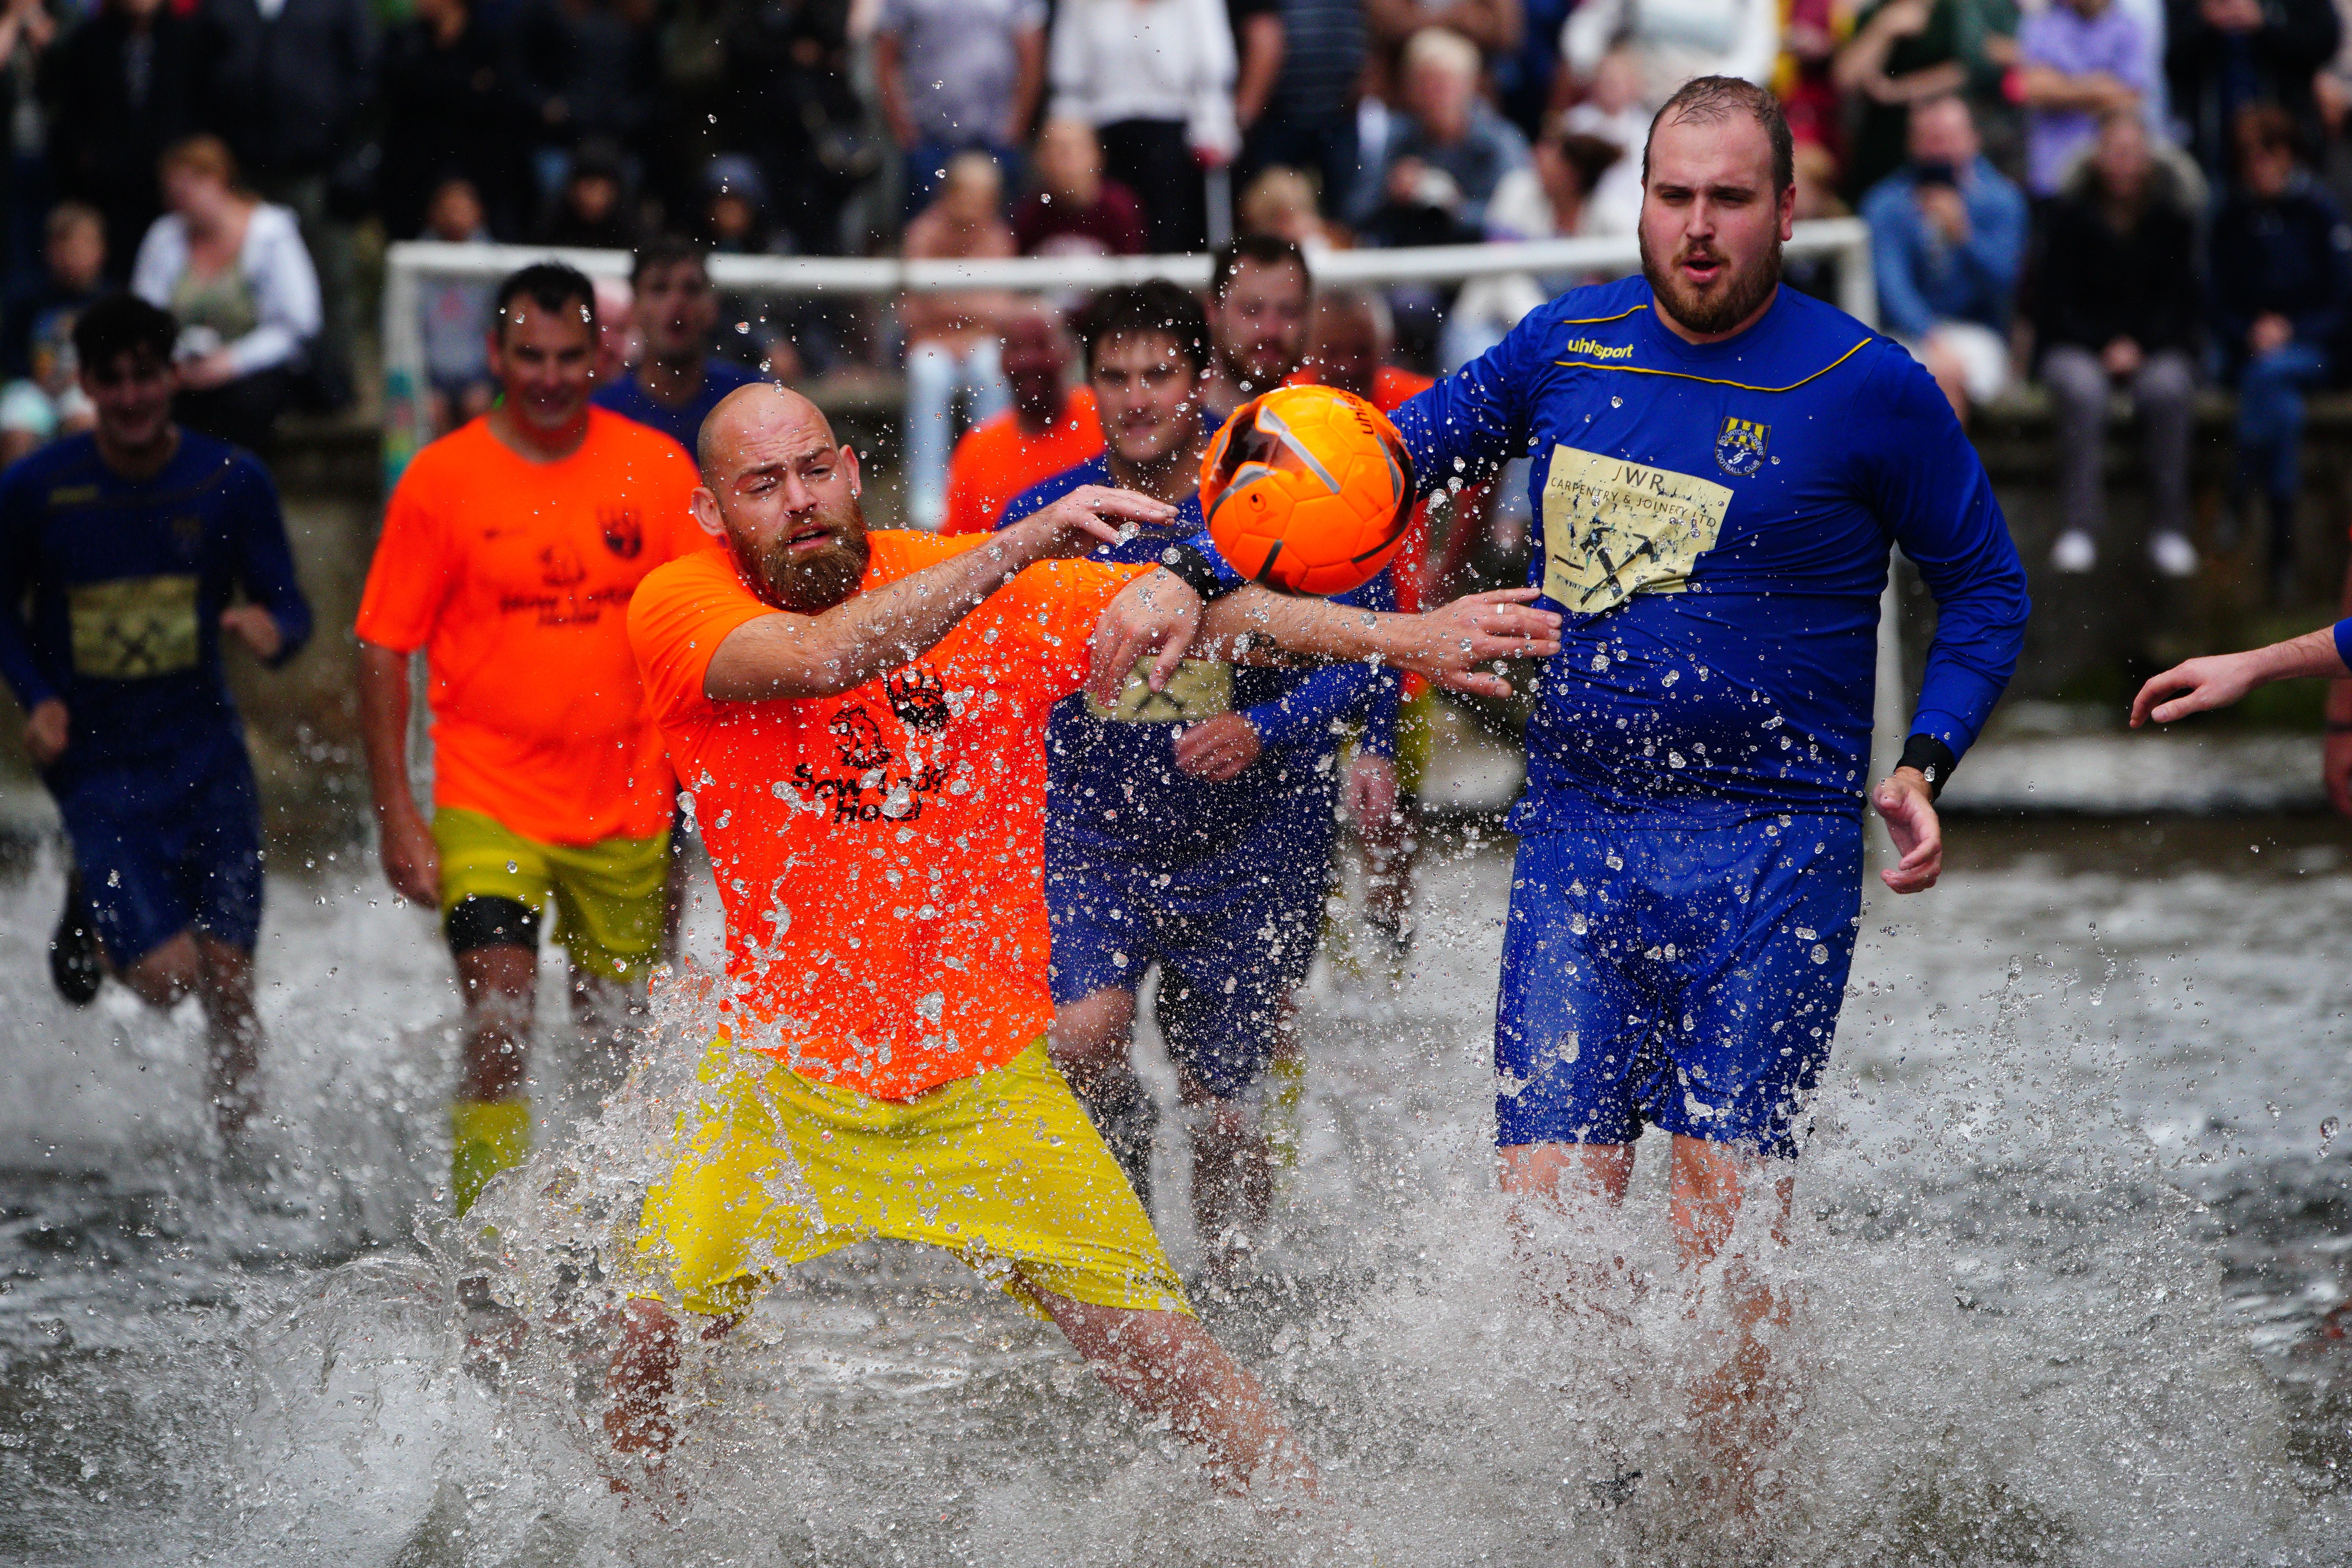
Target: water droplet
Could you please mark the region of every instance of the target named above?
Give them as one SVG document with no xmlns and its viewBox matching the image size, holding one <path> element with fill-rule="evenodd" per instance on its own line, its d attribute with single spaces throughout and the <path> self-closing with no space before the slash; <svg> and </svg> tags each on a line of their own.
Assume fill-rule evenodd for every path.
<svg viewBox="0 0 2352 1568">
<path fill-rule="evenodd" d="M 2328 1147 L 2340 1130 L 2341 1123 L 2338 1118 L 2331 1116 L 2323 1121 L 2320 1126 L 2320 1153 L 2324 1156 Z"/>
<path fill-rule="evenodd" d="M 1613 408 L 1622 408 L 1623 401 L 1622 396 L 1612 395 L 1610 405 Z"/>
</svg>

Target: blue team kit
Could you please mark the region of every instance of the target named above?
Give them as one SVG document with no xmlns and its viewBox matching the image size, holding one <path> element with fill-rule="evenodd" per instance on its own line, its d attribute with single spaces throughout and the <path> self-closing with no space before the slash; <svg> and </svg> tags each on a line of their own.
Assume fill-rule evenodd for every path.
<svg viewBox="0 0 2352 1568">
<path fill-rule="evenodd" d="M 1529 580 L 1564 617 L 1561 651 L 1546 663 L 1526 738 L 1529 782 L 1511 821 L 1521 840 L 1507 925 L 1496 1046 L 1501 1142 L 1628 1142 L 1644 1124 L 1778 1153 L 1793 1151 L 1793 1122 L 1827 1056 L 1854 942 L 1879 609 L 1891 542 L 1915 563 L 1940 609 L 1913 729 L 1964 754 L 2013 670 L 2028 606 L 2023 572 L 1980 463 L 1933 380 L 1899 347 L 1829 306 L 1785 287 L 1754 327 L 1727 342 L 1695 346 L 1666 331 L 1640 278 L 1570 292 L 1529 314 L 1491 352 L 1403 405 L 1395 416 L 1424 486 L 1527 456 L 1541 541 Z"/>
<path fill-rule="evenodd" d="M 1266 1070 L 1282 1007 L 1307 973 L 1317 947 L 1333 838 L 1341 722 L 1362 720 L 1369 750 L 1391 752 L 1399 682 L 1391 671 L 1351 664 L 1302 673 L 1188 660 L 1161 693 L 1131 677 L 1118 703 L 1106 707 L 1080 694 L 1055 708 L 1047 733 L 1049 802 L 1045 853 L 1054 1001 L 1061 1005 L 1108 987 L 1134 990 L 1154 963 L 1162 968 L 1159 1014 L 1172 1055 L 1186 1074 L 1221 1098 L 1241 1094 Z M 1261 756 L 1230 782 L 1200 780 L 1177 767 L 1173 743 L 1186 727 L 1226 711 L 1244 714 L 1261 737 Z M 1197 539 L 1203 525 L 1197 499 L 1187 497 L 1175 524 L 1096 550 L 1094 560 L 1155 563 L 1171 542 Z M 1081 486 L 1111 484 L 1107 460 L 1099 458 L 1047 480 L 1008 503 L 1000 526 L 1019 521 Z M 1393 592 L 1385 574 L 1337 602 L 1392 610 Z"/>
<path fill-rule="evenodd" d="M 69 716 L 69 744 L 43 777 L 64 816 L 101 939 L 116 963 L 128 964 L 190 925 L 248 951 L 258 929 L 262 893 L 260 826 L 251 767 L 222 665 L 220 617 L 239 587 L 274 617 L 283 638 L 279 662 L 298 652 L 311 633 L 311 614 L 298 586 L 273 483 L 257 458 L 215 438 L 183 429 L 177 452 L 156 476 L 133 482 L 112 472 L 88 435 L 58 440 L 0 476 L 0 668 L 26 711 L 52 697 L 64 700 Z"/>
</svg>

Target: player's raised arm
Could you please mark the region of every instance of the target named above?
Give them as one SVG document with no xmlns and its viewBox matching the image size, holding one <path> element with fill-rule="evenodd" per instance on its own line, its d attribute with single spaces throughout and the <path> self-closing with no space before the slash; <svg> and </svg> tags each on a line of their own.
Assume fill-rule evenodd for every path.
<svg viewBox="0 0 2352 1568">
<path fill-rule="evenodd" d="M 2344 678 L 2352 674 L 2352 659 L 2347 659 L 2347 637 L 2352 637 L 2352 618 L 2286 640 L 2234 653 L 2192 658 L 2150 679 L 2136 695 L 2130 711 L 2131 727 L 2139 728 L 2150 721 L 2165 724 L 2235 703 L 2257 687 L 2277 681 L 2303 678 Z"/>
<path fill-rule="evenodd" d="M 1174 509 L 1136 493 L 1088 486 L 940 563 L 873 593 L 854 594 L 868 559 L 866 531 L 856 503 L 862 486 L 855 452 L 835 443 L 821 413 L 797 395 L 761 383 L 731 394 L 709 417 L 700 439 L 703 487 L 693 497 L 696 520 L 713 537 L 727 537 L 717 490 L 725 486 L 730 518 L 749 533 L 745 563 L 762 598 L 781 612 L 746 623 L 726 637 L 707 666 L 703 693 L 713 700 L 745 701 L 824 697 L 849 690 L 922 655 L 974 607 L 1025 567 L 1042 560 L 1076 555 L 1118 538 L 1121 523 L 1166 523 Z"/>
</svg>

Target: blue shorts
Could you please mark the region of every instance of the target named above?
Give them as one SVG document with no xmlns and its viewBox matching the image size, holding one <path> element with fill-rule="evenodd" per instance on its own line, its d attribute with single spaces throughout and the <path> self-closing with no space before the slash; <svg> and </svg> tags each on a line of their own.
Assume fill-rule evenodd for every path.
<svg viewBox="0 0 2352 1568">
<path fill-rule="evenodd" d="M 1095 842 L 1047 835 L 1045 889 L 1052 931 L 1051 987 L 1057 1006 L 1109 987 L 1135 992 L 1153 963 L 1162 970 L 1155 1012 L 1173 1060 L 1185 1077 L 1222 1100 L 1240 1096 L 1263 1077 L 1271 1060 L 1283 1008 L 1308 973 L 1319 940 L 1332 835 L 1327 811 L 1320 837 L 1286 832 L 1267 836 L 1282 853 L 1219 857 L 1174 867 L 1141 864 Z"/>
<path fill-rule="evenodd" d="M 1517 849 L 1502 969 L 1496 1029 L 1498 1143 L 1632 1143 L 1646 1126 L 1781 1157 L 1795 1153 L 1793 1128 L 1829 1054 L 1853 948 L 1860 900 L 1861 824 L 1854 818 L 1795 814 L 1700 831 L 1602 826 L 1526 836 Z"/>
<path fill-rule="evenodd" d="M 100 936 L 112 963 L 127 967 L 191 926 L 226 944 L 250 952 L 257 937 L 264 895 L 260 821 L 254 778 L 241 733 L 229 731 L 194 742 L 163 767 L 120 766 L 83 773 L 55 791 Z"/>
</svg>

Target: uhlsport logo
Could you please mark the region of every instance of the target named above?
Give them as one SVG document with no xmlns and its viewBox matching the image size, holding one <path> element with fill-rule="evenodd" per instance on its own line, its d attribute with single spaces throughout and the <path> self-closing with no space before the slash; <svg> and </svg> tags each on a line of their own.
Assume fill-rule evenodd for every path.
<svg viewBox="0 0 2352 1568">
<path fill-rule="evenodd" d="M 1727 416 L 1715 443 L 1714 455 L 1720 468 L 1733 478 L 1747 478 L 1756 473 L 1763 463 L 1769 445 L 1769 426 Z"/>
<path fill-rule="evenodd" d="M 1590 338 L 1571 339 L 1563 345 L 1563 352 L 1602 360 L 1618 360 L 1630 359 L 1633 352 L 1632 344 L 1615 345 L 1604 344 Z"/>
</svg>

